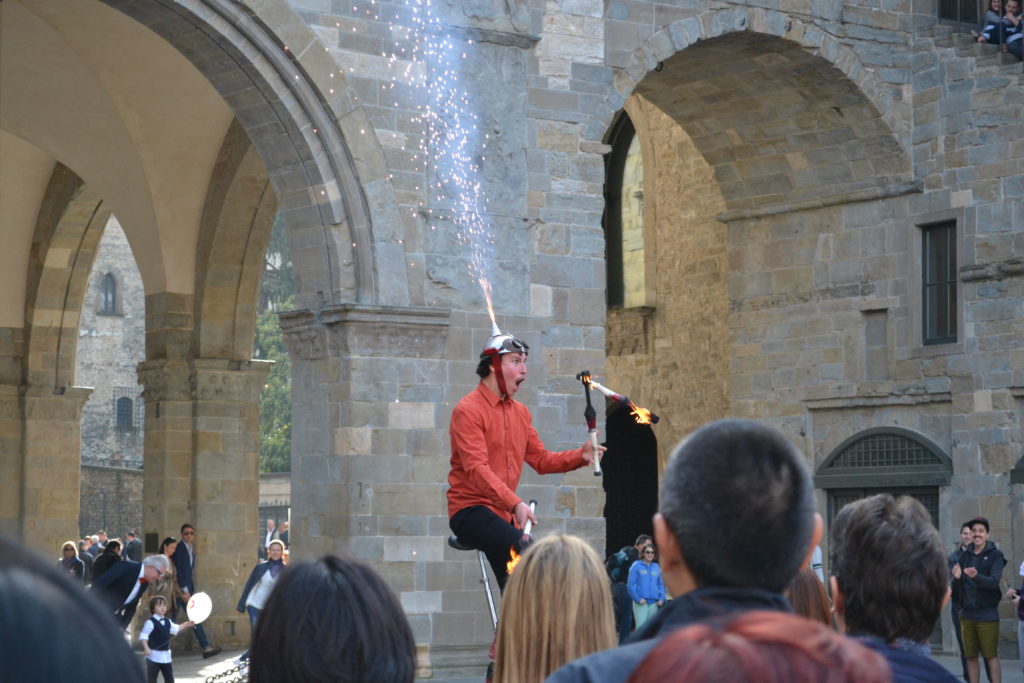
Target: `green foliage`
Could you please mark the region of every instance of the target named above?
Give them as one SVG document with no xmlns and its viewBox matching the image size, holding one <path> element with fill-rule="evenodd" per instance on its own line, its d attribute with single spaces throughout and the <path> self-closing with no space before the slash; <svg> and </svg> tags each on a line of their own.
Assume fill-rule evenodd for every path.
<svg viewBox="0 0 1024 683">
<path fill-rule="evenodd" d="M 275 218 L 265 258 L 265 265 L 260 284 L 258 313 L 264 313 L 269 310 L 277 311 L 286 310 L 292 302 L 293 288 L 293 268 L 286 230 L 279 214 Z"/>
<path fill-rule="evenodd" d="M 260 399 L 260 441 L 259 464 L 260 472 L 288 472 L 291 468 L 291 378 L 290 359 L 285 348 L 276 312 L 290 309 L 294 306 L 291 257 L 283 224 L 278 216 L 275 222 L 265 260 L 265 267 L 260 286 L 259 313 L 257 317 L 254 350 L 254 358 L 274 361 L 274 365 L 266 380 Z"/>
</svg>

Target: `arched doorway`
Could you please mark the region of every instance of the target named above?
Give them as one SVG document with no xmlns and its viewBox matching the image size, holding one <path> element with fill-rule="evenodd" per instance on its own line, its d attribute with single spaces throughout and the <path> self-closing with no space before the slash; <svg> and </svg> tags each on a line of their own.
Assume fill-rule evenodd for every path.
<svg viewBox="0 0 1024 683">
<path fill-rule="evenodd" d="M 952 461 L 938 445 L 919 433 L 899 427 L 881 427 L 864 430 L 848 438 L 833 450 L 818 469 L 814 478 L 815 487 L 826 490 L 827 504 L 827 528 L 831 528 L 835 516 L 845 505 L 868 496 L 885 493 L 895 497 L 906 495 L 915 498 L 928 510 L 935 528 L 939 528 L 940 487 L 949 486 L 953 473 Z M 941 620 L 936 625 L 930 641 L 934 648 L 942 648 L 942 629 Z"/>
</svg>

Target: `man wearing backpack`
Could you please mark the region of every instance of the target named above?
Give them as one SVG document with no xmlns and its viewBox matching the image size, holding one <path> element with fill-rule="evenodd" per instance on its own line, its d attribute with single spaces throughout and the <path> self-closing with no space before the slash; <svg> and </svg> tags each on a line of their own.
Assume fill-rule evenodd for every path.
<svg viewBox="0 0 1024 683">
<path fill-rule="evenodd" d="M 633 625 L 632 601 L 626 585 L 630 569 L 633 563 L 639 559 L 639 554 L 643 546 L 653 542 L 652 536 L 642 534 L 636 538 L 634 546 L 626 546 L 610 556 L 606 562 L 606 569 L 612 584 L 611 588 L 616 622 L 620 644 L 631 634 Z"/>
</svg>

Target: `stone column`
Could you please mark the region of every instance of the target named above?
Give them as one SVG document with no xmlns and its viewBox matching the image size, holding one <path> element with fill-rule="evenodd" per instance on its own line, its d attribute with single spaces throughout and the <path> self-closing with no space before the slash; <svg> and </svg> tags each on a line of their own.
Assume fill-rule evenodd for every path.
<svg viewBox="0 0 1024 683">
<path fill-rule="evenodd" d="M 399 595 L 422 651 L 432 641 L 431 616 L 442 610 L 442 591 L 427 577 L 428 567 L 444 564 L 447 520 L 443 490 L 448 467 L 445 433 L 447 417 L 443 407 L 448 374 L 445 352 L 450 313 L 433 309 L 344 305 L 281 314 L 281 324 L 292 361 L 292 515 L 291 536 L 293 557 L 310 557 L 329 552 L 353 554 L 371 563 Z M 456 562 L 450 570 L 461 578 L 463 568 Z"/>
<path fill-rule="evenodd" d="M 292 541 L 295 555 L 309 556 L 346 550 L 391 571 L 399 589 L 412 586 L 412 564 L 416 551 L 441 555 L 443 549 L 426 533 L 427 516 L 443 514 L 442 499 L 434 476 L 415 483 L 416 454 L 440 456 L 443 450 L 437 406 L 442 402 L 447 376 L 444 354 L 449 312 L 426 308 L 341 305 L 282 314 L 281 325 L 293 365 Z M 381 535 L 402 537 L 382 542 Z"/>
<path fill-rule="evenodd" d="M 57 557 L 62 542 L 77 539 L 81 472 L 80 462 L 81 444 L 80 421 L 83 406 L 93 390 L 83 387 L 70 387 L 55 392 L 51 387 L 28 387 L 22 395 L 23 429 L 21 478 L 20 535 L 24 542 L 45 555 Z"/>
<path fill-rule="evenodd" d="M 139 364 L 139 373 L 146 401 L 144 500 L 144 527 L 147 553 L 153 551 L 149 540 L 178 534 L 181 523 L 192 523 L 197 531 L 197 559 L 196 582 L 198 590 L 209 593 L 216 609 L 205 627 L 215 643 L 245 644 L 248 638 L 247 618 L 237 615 L 233 607 L 256 559 L 258 500 L 259 396 L 271 363 L 263 361 L 240 362 L 223 359 L 153 360 Z"/>
<path fill-rule="evenodd" d="M 22 451 L 22 409 L 20 393 L 17 385 L 1 384 L 0 389 L 0 533 L 15 538 L 20 536 L 21 503 L 22 495 L 21 489 L 23 456 Z"/>
</svg>

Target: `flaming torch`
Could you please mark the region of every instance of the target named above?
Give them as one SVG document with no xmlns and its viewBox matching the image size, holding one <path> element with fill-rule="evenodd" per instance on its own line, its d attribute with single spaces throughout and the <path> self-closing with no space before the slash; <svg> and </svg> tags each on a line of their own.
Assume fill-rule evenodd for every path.
<svg viewBox="0 0 1024 683">
<path fill-rule="evenodd" d="M 510 550 L 510 559 L 506 564 L 506 569 L 508 574 L 511 574 L 520 561 L 521 557 L 516 551 L 513 546 Z M 532 520 L 527 519 L 523 531 L 523 536 L 530 536 L 532 529 Z M 536 499 L 530 499 L 529 506 L 531 513 L 535 511 L 537 503 Z"/>
<path fill-rule="evenodd" d="M 594 476 L 602 476 L 598 447 L 596 421 L 596 412 L 592 404 L 590 392 L 591 376 L 589 372 L 585 370 L 577 374 L 576 378 L 582 381 L 585 394 L 586 404 L 584 415 L 588 428 L 588 434 L 590 439 L 593 457 L 594 467 Z"/>
<path fill-rule="evenodd" d="M 624 407 L 629 409 L 630 413 L 634 418 L 637 424 L 655 424 L 659 422 L 660 418 L 648 409 L 639 407 L 627 397 L 614 392 L 595 381 L 591 379 L 589 371 L 584 371 L 577 375 L 577 379 L 585 375 L 584 383 L 588 384 L 609 398 L 615 401 Z"/>
</svg>

